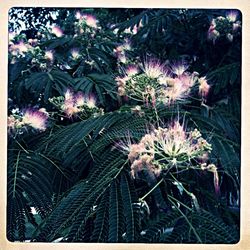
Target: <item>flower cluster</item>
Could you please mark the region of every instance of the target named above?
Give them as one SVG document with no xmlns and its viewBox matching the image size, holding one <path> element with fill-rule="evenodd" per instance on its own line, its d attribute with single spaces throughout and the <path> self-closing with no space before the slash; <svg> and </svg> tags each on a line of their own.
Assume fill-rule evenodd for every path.
<svg viewBox="0 0 250 250">
<path fill-rule="evenodd" d="M 37 39 L 29 39 L 27 40 L 25 36 L 15 36 L 10 39 L 9 46 L 9 53 L 10 63 L 14 64 L 18 58 L 23 58 L 27 57 L 29 61 L 30 57 L 32 66 L 36 65 L 38 67 L 43 70 L 46 69 L 53 64 L 54 60 L 54 51 L 52 50 L 43 50 L 39 47 Z"/>
<path fill-rule="evenodd" d="M 183 100 L 188 97 L 193 87 L 198 84 L 199 88 L 199 94 L 204 98 L 207 96 L 210 88 L 205 77 L 198 77 L 199 73 L 195 72 L 190 73 L 187 70 L 189 66 L 184 62 L 177 62 L 173 63 L 167 67 L 159 62 L 161 61 L 150 59 L 152 60 L 147 61 L 140 67 L 133 65 L 129 65 L 125 68 L 123 76 L 118 76 L 116 80 L 118 88 L 118 94 L 121 96 L 128 96 L 132 99 L 142 101 L 148 105 L 150 103 L 154 106 L 158 102 L 166 104 L 169 104 L 174 102 Z"/>
<path fill-rule="evenodd" d="M 43 131 L 46 130 L 49 115 L 47 112 L 44 108 L 39 109 L 39 110 L 31 108 L 27 109 L 23 112 L 13 112 L 8 118 L 7 124 L 8 128 L 8 132 L 11 133 L 19 132 L 28 127 L 30 127 L 34 129 L 39 131 Z"/>
<path fill-rule="evenodd" d="M 121 30 L 121 34 L 126 36 L 127 35 L 136 35 L 140 29 L 141 28 L 143 27 L 142 20 L 141 20 L 138 25 L 134 25 L 133 27 L 129 27 L 125 29 L 122 32 Z M 116 34 L 118 33 L 119 29 L 115 27 L 117 26 L 113 24 L 110 28 L 113 29 L 113 33 Z"/>
<path fill-rule="evenodd" d="M 79 32 L 81 34 L 85 32 L 95 32 L 95 30 L 100 29 L 99 22 L 95 16 L 90 14 L 82 14 L 83 13 L 79 12 L 80 11 L 76 12 L 75 18 L 77 19 L 77 22 L 75 22 L 76 28 Z"/>
<path fill-rule="evenodd" d="M 226 14 L 226 17 L 220 16 L 212 20 L 208 32 L 208 39 L 213 41 L 213 43 L 220 37 L 226 37 L 231 43 L 233 40 L 234 36 L 236 36 L 241 26 L 241 22 L 239 21 L 237 21 L 238 11 L 231 11 Z"/>
<path fill-rule="evenodd" d="M 159 176 L 162 171 L 168 172 L 174 167 L 177 171 L 186 170 L 193 167 L 202 170 L 208 170 L 214 173 L 217 173 L 215 165 L 212 169 L 211 164 L 207 166 L 208 155 L 212 149 L 211 145 L 203 138 L 200 132 L 196 129 L 188 131 L 185 131 L 184 126 L 177 121 L 176 120 L 173 124 L 166 128 L 157 128 L 143 136 L 138 144 L 132 144 L 130 140 L 126 143 L 120 143 L 119 147 L 126 153 L 131 164 L 131 175 L 135 178 L 141 170 L 145 170 L 158 176 Z"/>
<path fill-rule="evenodd" d="M 131 43 L 128 39 L 125 39 L 124 43 L 118 46 L 114 49 L 114 54 L 117 58 L 118 62 L 125 64 L 128 62 L 128 59 L 126 55 L 126 52 L 132 50 Z"/>
<path fill-rule="evenodd" d="M 68 89 L 65 93 L 64 97 L 62 96 L 50 98 L 49 101 L 53 104 L 60 110 L 69 118 L 76 116 L 80 117 L 81 118 L 87 118 L 91 116 L 96 116 L 104 114 L 102 109 L 97 107 L 96 104 L 96 100 L 93 95 L 87 96 L 83 95 L 83 93 L 79 92 L 75 94 L 70 90 Z"/>
<path fill-rule="evenodd" d="M 51 29 L 51 33 L 55 35 L 57 37 L 62 37 L 64 34 L 62 30 L 59 26 L 55 25 L 53 25 Z"/>
</svg>

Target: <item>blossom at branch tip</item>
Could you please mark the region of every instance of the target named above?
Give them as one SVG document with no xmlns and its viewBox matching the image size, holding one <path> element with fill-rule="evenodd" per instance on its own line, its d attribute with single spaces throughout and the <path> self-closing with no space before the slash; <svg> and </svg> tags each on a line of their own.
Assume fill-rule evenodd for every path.
<svg viewBox="0 0 250 250">
<path fill-rule="evenodd" d="M 199 83 L 199 94 L 203 97 L 207 97 L 207 96 L 209 92 L 210 86 L 207 82 L 206 77 L 201 77 L 201 79 L 200 77 L 198 81 Z"/>
<path fill-rule="evenodd" d="M 134 76 L 135 75 L 139 73 L 139 68 L 135 65 L 130 65 L 126 67 L 125 72 L 128 77 Z"/>
<path fill-rule="evenodd" d="M 84 21 L 86 25 L 92 28 L 97 29 L 98 27 L 98 22 L 99 22 L 95 16 L 90 14 L 83 14 L 79 11 L 77 11 L 75 15 L 76 19 L 80 21 L 80 22 Z"/>
<path fill-rule="evenodd" d="M 50 51 L 45 51 L 45 59 L 50 60 L 48 61 L 53 61 L 54 59 L 54 54 L 52 50 L 48 50 Z"/>
<path fill-rule="evenodd" d="M 153 59 L 148 60 L 150 61 L 145 61 L 143 66 L 142 69 L 145 74 L 150 78 L 154 79 L 159 77 L 167 73 L 166 72 L 166 71 L 163 64 L 161 64 L 159 60 Z"/>
<path fill-rule="evenodd" d="M 46 129 L 47 120 L 48 118 L 48 114 L 45 109 L 36 110 L 34 109 L 27 109 L 24 113 L 22 120 L 23 124 L 26 124 L 36 129 L 43 131 Z"/>
<path fill-rule="evenodd" d="M 158 175 L 163 170 L 172 168 L 174 166 L 188 168 L 191 164 L 191 160 L 197 161 L 206 153 L 211 152 L 211 145 L 206 140 L 202 138 L 201 133 L 196 129 L 188 131 L 184 129 L 184 125 L 179 123 L 179 121 L 175 121 L 166 128 L 159 127 L 144 135 L 138 143 L 131 144 L 131 138 L 127 138 L 127 144 L 121 143 L 120 146 L 121 150 L 127 153 L 128 159 L 131 163 L 131 174 L 134 176 L 143 169 L 154 173 Z"/>
<path fill-rule="evenodd" d="M 55 25 L 54 25 L 51 30 L 51 31 L 54 35 L 58 37 L 62 37 L 63 36 L 63 32 L 61 28 L 59 26 Z"/>
<path fill-rule="evenodd" d="M 184 61 L 183 60 L 181 61 L 173 62 L 170 66 L 171 72 L 177 76 L 179 77 L 184 74 L 184 72 L 188 69 L 189 65 Z"/>
<path fill-rule="evenodd" d="M 97 28 L 98 24 L 98 21 L 95 16 L 94 16 L 90 14 L 86 14 L 84 15 L 83 16 L 84 20 L 85 19 L 87 25 L 92 28 Z"/>
<path fill-rule="evenodd" d="M 90 108 L 94 108 L 96 105 L 96 100 L 94 96 L 95 95 L 90 95 L 86 97 L 85 100 L 86 106 Z"/>
<path fill-rule="evenodd" d="M 71 51 L 71 55 L 74 60 L 77 60 L 80 56 L 79 49 L 75 48 L 74 47 Z"/>
<path fill-rule="evenodd" d="M 226 14 L 226 18 L 231 22 L 235 22 L 237 19 L 238 15 L 238 11 L 236 10 L 232 10 L 230 11 Z"/>
</svg>

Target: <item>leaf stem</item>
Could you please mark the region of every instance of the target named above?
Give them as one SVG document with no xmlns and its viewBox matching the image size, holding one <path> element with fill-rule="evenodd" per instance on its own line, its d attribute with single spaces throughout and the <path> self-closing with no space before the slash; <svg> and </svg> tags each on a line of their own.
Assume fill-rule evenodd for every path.
<svg viewBox="0 0 250 250">
<path fill-rule="evenodd" d="M 19 166 L 20 153 L 21 151 L 18 152 L 16 163 L 15 166 L 15 174 L 14 178 L 13 193 L 13 198 L 15 198 L 16 184 L 17 174 L 18 164 Z"/>
<path fill-rule="evenodd" d="M 151 193 L 162 183 L 164 179 L 162 178 L 154 187 L 141 198 L 138 199 L 141 201 L 143 200 Z"/>
</svg>

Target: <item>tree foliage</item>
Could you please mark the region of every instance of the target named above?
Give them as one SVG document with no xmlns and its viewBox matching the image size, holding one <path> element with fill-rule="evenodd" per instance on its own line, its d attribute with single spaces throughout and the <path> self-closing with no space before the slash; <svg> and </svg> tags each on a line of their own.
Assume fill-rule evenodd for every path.
<svg viewBox="0 0 250 250">
<path fill-rule="evenodd" d="M 164 9 L 86 9 L 12 8 L 9 13 L 10 19 L 8 110 L 8 161 L 7 236 L 10 241 L 22 241 L 27 240 L 43 242 L 87 242 L 205 243 L 235 243 L 239 241 L 240 152 L 241 78 L 241 39 L 240 26 L 233 34 L 233 40 L 227 34 L 208 40 L 208 32 L 219 17 L 226 17 L 230 22 L 235 11 L 230 12 L 231 17 L 226 10 Z M 184 125 L 187 135 L 196 128 L 213 149 L 209 153 L 207 171 L 201 168 L 203 162 L 195 156 L 185 163 L 171 165 L 166 155 L 153 159 L 160 163 L 160 171 L 144 169 L 133 174 L 133 161 L 129 157 L 125 147 L 139 144 L 143 137 L 161 126 L 165 130 L 177 120 Z M 185 96 L 174 102 L 165 103 L 154 101 L 152 92 L 148 91 L 145 100 L 138 99 L 138 95 L 121 94 L 121 75 L 126 76 L 126 70 L 132 65 L 139 66 L 140 72 L 146 69 L 145 63 L 157 58 L 158 66 L 169 72 L 180 62 L 188 62 L 188 76 L 200 84 L 209 83 L 209 93 L 201 91 L 198 84 Z M 138 86 L 148 80 L 142 73 L 131 80 L 138 81 Z M 235 24 L 241 26 L 239 12 Z M 155 79 L 151 78 L 148 84 L 153 87 Z M 169 73 L 168 77 L 178 79 Z"/>
</svg>

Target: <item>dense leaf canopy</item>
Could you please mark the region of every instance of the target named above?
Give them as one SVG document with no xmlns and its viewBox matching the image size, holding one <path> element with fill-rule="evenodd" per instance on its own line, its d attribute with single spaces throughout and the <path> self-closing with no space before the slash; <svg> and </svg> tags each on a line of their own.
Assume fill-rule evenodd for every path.
<svg viewBox="0 0 250 250">
<path fill-rule="evenodd" d="M 12 8 L 9 14 L 8 148 L 7 236 L 10 241 L 71 242 L 216 243 L 234 243 L 239 242 L 240 152 L 241 80 L 241 15 L 235 10 L 161 9 L 107 9 Z"/>
</svg>

